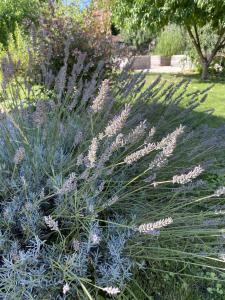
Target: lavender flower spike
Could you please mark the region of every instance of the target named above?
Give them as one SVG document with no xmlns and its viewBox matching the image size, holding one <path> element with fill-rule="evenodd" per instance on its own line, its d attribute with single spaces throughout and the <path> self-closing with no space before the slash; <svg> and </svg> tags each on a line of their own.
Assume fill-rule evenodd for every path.
<svg viewBox="0 0 225 300">
<path fill-rule="evenodd" d="M 53 231 L 59 231 L 58 225 L 58 221 L 53 220 L 53 218 L 49 215 L 50 216 L 45 216 L 44 219 L 45 222 L 48 227 Z"/>
<path fill-rule="evenodd" d="M 39 100 L 36 105 L 36 110 L 33 114 L 33 121 L 37 126 L 41 126 L 45 121 L 47 116 L 46 115 L 46 109 L 45 102 L 41 100 Z"/>
<path fill-rule="evenodd" d="M 220 197 L 220 196 L 225 194 L 225 187 L 221 187 L 217 189 L 214 194 L 216 197 Z"/>
<path fill-rule="evenodd" d="M 116 295 L 120 293 L 121 292 L 118 288 L 112 287 L 106 287 L 102 289 L 102 290 L 106 292 L 110 295 Z"/>
<path fill-rule="evenodd" d="M 64 295 L 69 292 L 70 288 L 68 283 L 66 283 L 63 287 L 63 293 Z"/>
<path fill-rule="evenodd" d="M 179 126 L 179 127 L 175 129 L 172 133 L 169 134 L 164 138 L 157 144 L 157 149 L 162 149 L 166 148 L 170 145 L 175 147 L 176 141 L 179 136 L 184 133 L 184 128 L 186 128 L 182 125 Z"/>
<path fill-rule="evenodd" d="M 96 113 L 102 110 L 106 101 L 109 91 L 109 79 L 108 81 L 107 79 L 103 81 L 98 95 L 94 100 L 92 104 L 91 109 L 94 113 Z"/>
<path fill-rule="evenodd" d="M 114 117 L 112 121 L 108 124 L 105 130 L 105 135 L 109 137 L 111 137 L 115 135 L 116 133 L 122 129 L 129 115 L 131 110 L 131 106 L 130 105 L 126 105 L 124 109 L 121 113 L 120 115 Z"/>
<path fill-rule="evenodd" d="M 147 127 L 146 120 L 145 120 L 141 122 L 128 134 L 128 135 L 125 139 L 125 143 L 132 143 L 136 142 L 139 138 L 143 136 Z"/>
<path fill-rule="evenodd" d="M 15 164 L 16 165 L 20 164 L 23 160 L 25 156 L 25 149 L 23 147 L 19 147 L 16 151 L 15 155 L 13 160 Z"/>
<path fill-rule="evenodd" d="M 167 163 L 168 158 L 172 155 L 174 150 L 176 146 L 177 138 L 184 132 L 184 128 L 181 124 L 175 131 L 168 135 L 164 138 L 156 145 L 156 149 L 162 149 L 162 151 L 156 155 L 156 156 L 149 166 L 149 169 L 158 168 L 162 167 L 165 163 Z"/>
<path fill-rule="evenodd" d="M 186 174 L 178 175 L 173 176 L 173 183 L 184 184 L 191 182 L 191 181 L 199 176 L 204 170 L 201 166 L 196 166 L 193 170 Z"/>
<path fill-rule="evenodd" d="M 116 195 L 115 195 L 105 203 L 103 204 L 103 208 L 106 208 L 111 206 L 116 203 L 119 199 L 120 198 Z"/>
<path fill-rule="evenodd" d="M 147 155 L 152 151 L 156 149 L 156 145 L 154 143 L 150 143 L 143 148 L 142 149 L 135 152 L 127 156 L 124 160 L 125 163 L 129 165 L 130 165 L 137 161 L 143 157 Z"/>
<path fill-rule="evenodd" d="M 80 249 L 80 242 L 77 240 L 73 240 L 72 245 L 73 250 L 76 252 L 78 252 Z"/>
<path fill-rule="evenodd" d="M 98 147 L 98 143 L 99 143 L 97 138 L 93 138 L 91 144 L 89 148 L 89 151 L 87 156 L 89 164 L 90 167 L 93 168 L 95 166 L 97 154 Z"/>
<path fill-rule="evenodd" d="M 225 254 L 224 253 L 220 253 L 219 256 L 219 258 L 223 260 L 224 262 L 225 260 Z"/>
<path fill-rule="evenodd" d="M 149 223 L 140 225 L 137 230 L 141 233 L 148 233 L 156 229 L 161 229 L 159 228 L 165 227 L 173 223 L 173 220 L 170 216 L 169 218 L 163 219 L 153 223 Z"/>
<path fill-rule="evenodd" d="M 77 180 L 76 175 L 75 173 L 71 173 L 69 176 L 69 177 L 65 182 L 61 188 L 59 189 L 58 194 L 61 194 L 62 195 L 72 191 L 76 188 L 77 184 Z"/>
</svg>

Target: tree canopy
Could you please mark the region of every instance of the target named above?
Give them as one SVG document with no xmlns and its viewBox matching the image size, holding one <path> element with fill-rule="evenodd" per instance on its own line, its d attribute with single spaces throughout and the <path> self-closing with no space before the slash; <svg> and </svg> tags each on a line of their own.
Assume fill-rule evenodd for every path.
<svg viewBox="0 0 225 300">
<path fill-rule="evenodd" d="M 184 26 L 187 30 L 190 37 L 198 53 L 201 62 L 206 73 L 208 67 L 219 50 L 225 47 L 225 0 L 122 0 L 124 1 L 116 0 L 112 0 L 111 5 L 113 13 L 113 22 L 120 28 L 125 28 L 131 31 L 136 31 L 140 29 L 147 29 L 152 28 L 152 30 L 158 31 L 162 29 L 170 23 L 173 23 Z M 217 36 L 217 40 L 210 54 L 211 55 L 206 54 L 202 48 L 198 30 L 202 27 L 210 24 L 210 28 Z M 207 74 L 203 74 L 203 78 Z"/>
<path fill-rule="evenodd" d="M 186 26 L 195 25 L 202 27 L 210 22 L 215 30 L 220 30 L 225 28 L 225 0 L 122 0 L 124 1 L 117 0 L 113 0 L 112 5 L 114 13 L 113 16 L 117 25 L 122 26 L 128 26 L 133 29 L 137 29 L 141 27 L 151 27 L 155 29 L 161 28 L 171 22 Z"/>
<path fill-rule="evenodd" d="M 0 0 L 0 29 L 1 27 L 0 36 L 0 43 L 6 46 L 9 38 L 10 34 L 13 34 L 16 28 L 17 24 L 20 25 L 25 21 L 30 22 L 35 22 L 39 16 L 40 9 L 47 0 Z"/>
</svg>

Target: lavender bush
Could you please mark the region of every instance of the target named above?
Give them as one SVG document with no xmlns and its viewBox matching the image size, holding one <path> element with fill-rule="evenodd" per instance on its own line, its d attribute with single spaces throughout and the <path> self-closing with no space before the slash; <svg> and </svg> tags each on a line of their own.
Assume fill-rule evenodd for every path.
<svg viewBox="0 0 225 300">
<path fill-rule="evenodd" d="M 189 265 L 205 265 L 222 273 L 223 253 L 223 224 L 222 211 L 218 213 L 208 205 L 212 203 L 219 205 L 225 192 L 224 187 L 218 186 L 216 190 L 210 190 L 204 180 L 204 174 L 222 165 L 223 161 L 211 159 L 224 147 L 224 128 L 214 129 L 203 127 L 196 128 L 196 122 L 188 129 L 188 123 L 192 117 L 191 110 L 205 99 L 206 90 L 189 94 L 187 90 L 189 82 L 168 85 L 159 78 L 143 91 L 144 74 L 133 75 L 125 70 L 115 79 L 105 80 L 99 85 L 96 79 L 101 69 L 97 68 L 96 72 L 89 82 L 78 81 L 76 76 L 79 65 L 75 65 L 70 77 L 66 80 L 67 59 L 55 78 L 46 66 L 42 67 L 45 86 L 32 86 L 32 73 L 30 68 L 23 84 L 15 78 L 13 84 L 8 79 L 13 72 L 10 61 L 4 60 L 4 76 L 2 84 L 1 98 L 5 101 L 2 105 L 0 139 L 0 195 L 1 199 L 0 238 L 1 255 L 0 272 L 0 297 L 4 299 L 95 299 L 115 297 L 134 299 L 129 286 L 136 273 L 147 269 L 154 270 L 165 262 L 174 262 Z M 184 99 L 189 99 L 186 109 L 181 110 L 178 105 Z M 48 90 L 49 81 L 55 89 Z"/>
</svg>

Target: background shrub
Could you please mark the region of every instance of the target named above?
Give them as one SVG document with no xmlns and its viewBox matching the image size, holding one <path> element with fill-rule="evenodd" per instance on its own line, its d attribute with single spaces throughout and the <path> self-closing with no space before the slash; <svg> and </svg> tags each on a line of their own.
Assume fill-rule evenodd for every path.
<svg viewBox="0 0 225 300">
<path fill-rule="evenodd" d="M 155 54 L 159 55 L 170 56 L 178 54 L 183 54 L 186 48 L 186 45 L 184 36 L 184 32 L 179 27 L 175 26 L 169 26 L 161 33 L 156 42 L 156 46 L 154 52 Z"/>
<path fill-rule="evenodd" d="M 68 64 L 68 71 L 71 72 L 71 69 L 75 62 L 77 62 L 78 54 L 81 53 L 86 56 L 85 63 L 89 69 L 89 73 L 91 73 L 90 69 L 94 70 L 101 59 L 106 65 L 109 63 L 111 51 L 111 41 L 108 36 L 99 23 L 92 15 L 92 11 L 88 12 L 80 12 L 76 6 L 70 6 L 66 7 L 55 4 L 49 6 L 48 9 L 44 10 L 42 14 L 37 32 L 36 50 L 38 54 L 39 60 L 38 64 L 45 63 L 49 66 L 54 74 L 57 74 L 64 63 L 66 57 Z"/>
<path fill-rule="evenodd" d="M 8 47 L 7 46 L 10 36 L 14 34 L 17 26 L 23 26 L 28 29 L 31 23 L 37 23 L 40 13 L 41 9 L 47 1 L 43 0 L 20 0 L 16 1 L 12 0 L 8 0 L 6 1 L 0 1 L 0 25 L 1 29 L 0 36 L 0 42 L 4 47 Z"/>
<path fill-rule="evenodd" d="M 151 42 L 156 38 L 156 34 L 150 30 L 148 32 L 147 30 L 143 32 L 142 31 L 134 32 L 130 32 L 129 30 L 123 29 L 125 30 L 121 30 L 120 33 L 122 37 L 124 42 L 129 45 L 130 44 L 136 47 L 136 48 L 139 52 L 142 48 L 148 48 L 148 50 L 149 50 Z"/>
<path fill-rule="evenodd" d="M 9 55 L 11 60 L 14 65 L 15 70 L 16 69 L 17 73 L 21 75 L 25 73 L 28 68 L 29 60 L 29 55 L 28 51 L 29 45 L 29 36 L 25 35 L 21 28 L 17 25 L 16 24 L 15 31 L 11 34 L 9 35 L 8 40 L 8 44 L 7 49 L 2 45 L 1 44 L 0 57 L 1 62 L 6 57 Z M 31 47 L 29 51 L 32 51 Z M 34 53 L 33 51 L 33 55 L 34 57 Z"/>
</svg>

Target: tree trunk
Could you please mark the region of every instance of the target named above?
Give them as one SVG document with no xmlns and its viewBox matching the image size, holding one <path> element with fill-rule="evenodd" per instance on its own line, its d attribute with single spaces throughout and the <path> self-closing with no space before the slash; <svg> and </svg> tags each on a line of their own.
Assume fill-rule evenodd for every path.
<svg viewBox="0 0 225 300">
<path fill-rule="evenodd" d="M 208 79 L 209 71 L 209 65 L 208 61 L 203 61 L 202 64 L 202 71 L 201 78 L 202 80 L 206 80 Z"/>
<path fill-rule="evenodd" d="M 191 26 L 186 26 L 186 28 L 193 44 L 199 56 L 201 62 L 202 68 L 202 70 L 201 79 L 204 80 L 208 79 L 209 71 L 209 67 L 219 50 L 223 49 L 225 46 L 225 28 L 223 28 L 219 35 L 219 36 L 214 48 L 209 56 L 203 53 L 200 41 L 198 30 L 196 25 L 193 25 L 195 34 L 193 32 Z"/>
</svg>

